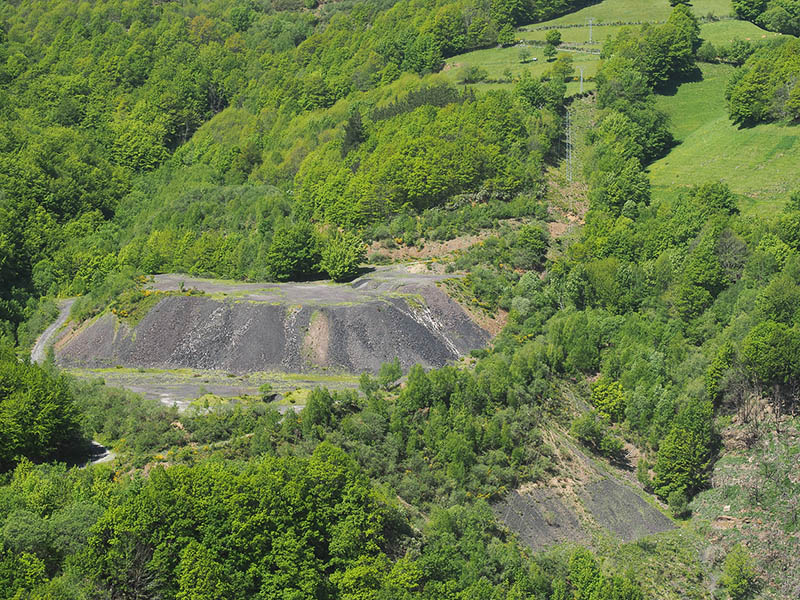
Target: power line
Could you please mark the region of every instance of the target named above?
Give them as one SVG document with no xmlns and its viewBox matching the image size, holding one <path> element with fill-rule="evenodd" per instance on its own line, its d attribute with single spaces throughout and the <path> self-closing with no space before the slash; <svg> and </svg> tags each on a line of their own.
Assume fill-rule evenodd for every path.
<svg viewBox="0 0 800 600">
<path fill-rule="evenodd" d="M 573 178 L 573 150 L 572 135 L 571 112 L 568 108 L 565 117 L 565 148 L 566 170 L 567 181 L 572 184 Z"/>
</svg>

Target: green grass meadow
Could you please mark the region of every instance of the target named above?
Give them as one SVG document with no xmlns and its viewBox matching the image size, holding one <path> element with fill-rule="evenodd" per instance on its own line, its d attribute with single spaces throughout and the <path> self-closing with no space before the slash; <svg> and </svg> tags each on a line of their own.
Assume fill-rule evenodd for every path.
<svg viewBox="0 0 800 600">
<path fill-rule="evenodd" d="M 505 48 L 495 48 L 479 50 L 459 55 L 448 59 L 443 74 L 454 82 L 458 82 L 460 71 L 467 66 L 478 66 L 487 72 L 489 81 L 473 85 L 478 92 L 492 89 L 507 88 L 513 84 L 505 79 L 505 70 L 511 71 L 512 80 L 518 79 L 525 71 L 538 78 L 552 68 L 552 62 L 548 62 L 544 55 L 542 46 L 525 46 L 531 55 L 527 63 L 522 63 L 520 59 L 521 46 Z M 569 52 L 575 68 L 574 79 L 567 84 L 567 96 L 579 92 L 580 84 L 579 79 L 580 67 L 584 68 L 584 91 L 591 91 L 595 84 L 590 80 L 596 73 L 600 64 L 600 55 L 577 52 Z"/>
<path fill-rule="evenodd" d="M 563 28 L 560 32 L 564 43 L 584 46 L 587 50 L 598 51 L 606 40 L 616 34 L 623 26 L 602 24 L 623 21 L 663 21 L 668 18 L 671 8 L 667 0 L 652 2 L 645 0 L 606 0 L 600 3 L 562 17 L 520 29 L 514 34 L 518 40 L 539 42 L 544 41 L 547 30 L 540 27 L 581 24 L 586 26 L 588 18 L 594 18 L 596 25 L 592 29 L 592 44 L 588 43 L 589 30 L 588 26 Z M 488 73 L 488 81 L 474 85 L 477 91 L 511 87 L 511 82 L 506 79 L 507 70 L 511 73 L 512 81 L 527 72 L 535 76 L 541 76 L 550 69 L 551 63 L 547 61 L 541 46 L 526 46 L 531 58 L 523 64 L 520 59 L 521 46 L 503 48 L 499 47 L 479 50 L 452 57 L 446 61 L 444 76 L 457 83 L 461 69 L 468 66 L 478 66 Z M 701 25 L 701 36 L 717 45 L 730 43 L 734 38 L 755 40 L 780 35 L 767 32 L 749 22 L 730 20 L 725 20 Z M 584 69 L 584 91 L 591 91 L 594 87 L 593 78 L 600 66 L 600 56 L 588 52 L 570 51 L 576 69 L 574 80 L 568 83 L 567 95 L 576 94 L 580 89 L 579 77 L 580 67 Z M 731 13 L 730 0 L 703 0 L 694 2 L 692 8 L 697 16 L 727 16 Z"/>
<path fill-rule="evenodd" d="M 584 45 L 588 48 L 596 50 L 600 50 L 604 41 L 615 34 L 624 26 L 614 25 L 594 25 L 592 28 L 592 45 L 589 44 L 589 27 L 569 27 L 559 30 L 562 38 L 562 42 L 577 45 Z M 534 29 L 530 31 L 521 30 L 516 33 L 516 37 L 523 40 L 544 42 L 549 29 Z"/>
<path fill-rule="evenodd" d="M 673 9 L 667 0 L 605 0 L 599 3 L 547 22 L 529 26 L 530 29 L 544 25 L 559 25 L 586 24 L 589 18 L 593 18 L 596 23 L 604 23 L 638 21 L 665 21 Z M 718 17 L 730 16 L 733 12 L 730 0 L 694 0 L 691 5 L 693 11 L 699 18 L 711 15 Z"/>
<path fill-rule="evenodd" d="M 701 35 L 702 39 L 711 41 L 714 45 L 728 45 L 735 39 L 758 40 L 774 37 L 780 37 L 781 34 L 767 31 L 750 22 L 735 20 L 722 20 L 724 21 L 710 22 L 701 24 Z M 615 25 L 599 25 L 592 26 L 592 45 L 589 44 L 589 27 L 570 27 L 560 30 L 563 42 L 576 45 L 584 45 L 588 48 L 599 50 L 607 39 L 613 36 L 625 26 Z M 516 35 L 520 40 L 543 42 L 549 30 L 543 29 L 534 29 L 530 31 L 519 30 Z"/>
<path fill-rule="evenodd" d="M 790 192 L 800 188 L 800 127 L 773 123 L 744 128 L 737 126 L 729 120 L 724 99 L 725 86 L 733 70 L 731 66 L 702 64 L 703 77 L 701 81 L 682 84 L 674 96 L 658 96 L 659 107 L 671 116 L 672 129 L 679 143 L 667 156 L 651 165 L 650 170 L 654 193 L 662 194 L 705 181 L 722 180 L 741 198 L 741 208 L 746 214 L 759 215 L 773 212 L 781 208 Z"/>
<path fill-rule="evenodd" d="M 774 123 L 742 128 L 729 121 L 723 93 L 734 67 L 726 65 L 700 64 L 702 80 L 682 84 L 675 94 L 657 97 L 659 107 L 669 114 L 678 145 L 666 156 L 649 167 L 654 195 L 675 194 L 685 187 L 707 181 L 722 180 L 738 195 L 743 212 L 755 216 L 780 210 L 789 194 L 800 187 L 800 127 Z M 521 46 L 474 51 L 450 58 L 442 75 L 456 83 L 463 68 L 476 65 L 488 73 L 488 81 L 472 85 L 478 92 L 508 87 L 525 72 L 541 77 L 553 64 L 545 59 L 542 46 L 526 46 L 532 59 L 523 64 L 520 60 Z M 667 0 L 606 0 L 600 3 L 562 17 L 517 31 L 517 38 L 528 41 L 544 40 L 546 30 L 534 28 L 546 25 L 585 24 L 590 16 L 598 23 L 625 21 L 664 21 L 672 10 Z M 717 45 L 726 45 L 736 38 L 756 41 L 780 35 L 768 32 L 749 22 L 733 20 L 724 20 L 701 24 L 701 37 Z M 584 91 L 595 89 L 593 79 L 601 63 L 599 55 L 581 52 L 570 52 L 575 65 L 575 78 L 568 83 L 567 95 L 579 92 L 578 72 L 584 67 Z M 731 13 L 730 0 L 694 0 L 692 7 L 697 16 L 714 15 L 723 18 Z M 563 42 L 584 45 L 588 40 L 588 27 L 561 29 Z M 621 29 L 616 25 L 593 27 L 593 44 L 586 48 L 599 49 L 601 43 Z"/>
<path fill-rule="evenodd" d="M 726 20 L 715 22 L 701 24 L 701 39 L 709 41 L 715 45 L 728 45 L 735 39 L 758 41 L 764 39 L 781 36 L 781 34 L 766 31 L 754 24 L 746 21 L 734 20 Z"/>
</svg>

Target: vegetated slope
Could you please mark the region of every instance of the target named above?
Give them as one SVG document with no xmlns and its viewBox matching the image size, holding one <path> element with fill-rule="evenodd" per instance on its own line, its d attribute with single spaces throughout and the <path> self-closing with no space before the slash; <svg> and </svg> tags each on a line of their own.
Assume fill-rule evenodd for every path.
<svg viewBox="0 0 800 600">
<path fill-rule="evenodd" d="M 544 43 L 547 32 L 554 28 L 559 29 L 563 42 L 568 44 L 586 48 L 594 48 L 599 50 L 607 39 L 617 34 L 624 25 L 612 25 L 603 23 L 601 19 L 595 19 L 592 24 L 592 43 L 589 45 L 589 30 L 588 17 L 582 24 L 580 21 L 572 22 L 569 15 L 561 18 L 546 22 L 525 27 L 518 32 L 517 37 L 526 40 L 536 41 Z M 712 20 L 701 23 L 701 36 L 703 40 L 710 40 L 714 45 L 729 43 L 736 39 L 749 40 L 759 40 L 778 36 L 780 34 L 768 32 L 749 22 L 736 20 L 722 19 L 724 20 Z M 639 20 L 646 21 L 657 20 L 650 14 L 641 13 L 638 17 L 632 15 L 628 19 L 632 21 Z M 701 18 L 706 16 L 695 10 L 695 14 Z"/>
<path fill-rule="evenodd" d="M 769 211 L 774 212 L 782 206 L 790 192 L 800 187 L 800 133 L 796 126 L 773 123 L 742 128 L 731 122 L 727 113 L 724 97 L 725 87 L 735 68 L 725 65 L 701 64 L 700 68 L 703 76 L 702 81 L 683 83 L 674 96 L 658 96 L 658 106 L 670 115 L 676 137 L 680 142 L 668 155 L 652 164 L 650 168 L 651 180 L 656 193 L 660 194 L 695 183 L 720 180 L 728 184 L 733 192 L 740 195 L 740 206 L 744 213 Z"/>
<path fill-rule="evenodd" d="M 475 82 L 475 89 L 481 91 L 495 89 L 512 88 L 515 81 L 527 74 L 538 78 L 553 71 L 553 62 L 547 62 L 543 46 L 525 46 L 528 56 L 524 61 L 519 57 L 524 47 L 516 45 L 509 47 L 499 47 L 487 49 L 481 49 L 455 56 L 447 60 L 444 74 L 454 82 L 463 83 L 464 69 L 475 68 L 484 70 L 486 79 L 480 82 Z M 573 68 L 566 75 L 566 93 L 570 96 L 579 92 L 580 83 L 576 75 L 583 67 L 585 78 L 593 77 L 599 68 L 600 58 L 598 54 L 586 52 L 568 52 Z M 588 91 L 593 88 L 593 84 L 585 82 L 584 90 Z M 516 36 L 521 39 L 528 39 L 528 35 L 523 32 Z"/>
<path fill-rule="evenodd" d="M 589 18 L 593 18 L 596 23 L 635 22 L 645 22 L 666 21 L 671 14 L 672 6 L 668 0 L 606 0 L 542 23 L 541 25 L 555 26 L 574 25 L 586 25 Z M 710 14 L 719 17 L 724 17 L 733 13 L 729 0 L 694 0 L 691 4 L 692 11 L 699 17 L 704 17 Z"/>
<path fill-rule="evenodd" d="M 133 328 L 109 312 L 69 333 L 57 345 L 56 359 L 62 366 L 103 367 L 119 365 L 135 367 L 221 369 L 238 373 L 277 370 L 293 372 L 322 369 L 353 372 L 378 371 L 381 365 L 398 357 L 404 370 L 416 364 L 439 367 L 485 345 L 490 336 L 473 323 L 457 303 L 436 287 L 437 276 L 413 275 L 401 269 L 381 270 L 346 285 L 324 284 L 282 284 L 266 289 L 258 285 L 219 284 L 178 276 L 159 277 L 155 285 L 161 289 L 204 288 L 215 295 L 211 297 L 173 295 L 160 300 Z"/>
<path fill-rule="evenodd" d="M 796 35 L 800 34 L 800 4 L 792 0 L 734 0 L 732 4 L 738 17 L 752 21 L 769 30 Z"/>
<path fill-rule="evenodd" d="M 576 420 L 571 430 L 591 450 L 612 458 L 621 454 L 620 432 L 632 437 L 655 463 L 652 481 L 645 459 L 637 476 L 677 510 L 704 485 L 714 449 L 714 408 L 736 400 L 736 382 L 747 381 L 766 394 L 800 378 L 797 301 L 800 196 L 771 231 L 740 218 L 730 195 L 722 185 L 700 186 L 673 204 L 651 202 L 649 183 L 640 168 L 665 148 L 668 133 L 646 90 L 629 103 L 616 93 L 632 82 L 663 83 L 691 69 L 694 37 L 672 26 L 643 32 L 635 44 L 622 44 L 597 98 L 602 115 L 590 158 L 590 208 L 581 240 L 550 264 L 543 277 L 531 269 L 509 290 L 510 326 L 492 350 L 471 369 L 413 367 L 403 388 L 396 389 L 391 377 L 361 378 L 363 395 L 314 390 L 301 416 L 290 411 L 283 419 L 263 406 L 209 412 L 203 425 L 213 438 L 229 441 L 223 448 L 190 449 L 183 425 L 164 413 L 162 427 L 141 442 L 141 454 L 163 463 L 162 448 L 177 448 L 166 460 L 193 465 L 211 454 L 215 458 L 201 465 L 157 468 L 112 483 L 110 471 L 93 471 L 67 489 L 64 476 L 33 485 L 44 469 L 21 468 L 7 494 L 7 505 L 31 507 L 22 532 L 13 529 L 20 513 L 9 514 L 3 532 L 16 546 L 1 558 L 6 590 L 39 584 L 52 596 L 56 586 L 85 581 L 91 590 L 184 597 L 203 583 L 211 597 L 272 597 L 292 586 L 306 586 L 306 597 L 598 598 L 639 599 L 640 561 L 616 562 L 618 546 L 601 544 L 616 576 L 607 578 L 587 550 L 532 561 L 497 524 L 484 499 L 498 500 L 522 483 L 545 482 L 576 465 L 556 460 L 547 434 L 555 420 L 567 420 L 561 383 L 575 380 L 597 411 Z M 408 512 L 421 511 L 420 534 L 385 556 L 381 524 L 405 523 L 380 508 L 396 499 Z M 66 507 L 82 511 L 74 544 L 67 549 L 48 529 Z M 626 540 L 635 533 L 622 528 L 621 518 L 591 494 L 583 500 L 596 517 Z M 678 551 L 660 552 L 665 534 L 624 549 L 648 554 L 667 565 Z M 641 49 L 656 57 L 665 36 L 677 51 L 667 71 L 641 60 Z M 20 564 L 42 575 L 52 556 L 67 557 L 48 568 L 62 577 L 19 583 Z M 601 500 L 628 501 L 616 488 L 590 481 L 586 484 Z M 27 490 L 50 489 L 54 480 L 64 495 L 45 506 Z M 661 586 L 675 586 L 673 594 L 652 593 L 657 598 L 693 596 L 670 578 Z M 35 547 L 22 547 L 27 531 L 43 532 Z M 703 572 L 687 569 L 695 585 L 704 585 Z M 74 507 L 75 497 L 99 503 L 97 507 Z M 675 19 L 694 30 L 679 6 Z M 130 417 L 126 425 L 141 428 L 141 421 Z M 306 518 L 320 514 L 321 527 Z"/>
<path fill-rule="evenodd" d="M 562 543 L 591 543 L 601 538 L 613 539 L 619 543 L 632 542 L 654 534 L 675 529 L 673 522 L 633 490 L 631 481 L 625 481 L 626 473 L 606 466 L 602 469 L 573 444 L 562 439 L 553 442 L 558 449 L 558 461 L 564 471 L 562 476 L 556 477 L 545 485 L 522 485 L 492 506 L 497 518 L 518 535 L 521 541 L 534 550 L 540 550 Z"/>
<path fill-rule="evenodd" d="M 446 59 L 444 74 L 455 82 L 462 82 L 465 70 L 471 67 L 484 70 L 486 79 L 472 82 L 477 90 L 510 88 L 513 82 L 525 73 L 539 77 L 552 70 L 553 62 L 546 60 L 543 46 L 546 34 L 552 29 L 559 29 L 564 46 L 562 50 L 571 59 L 573 69 L 567 73 L 567 95 L 577 94 L 581 88 L 579 74 L 582 69 L 584 78 L 583 91 L 592 91 L 595 87 L 593 79 L 601 65 L 599 53 L 604 42 L 618 33 L 625 23 L 660 23 L 666 21 L 672 9 L 667 0 L 655 2 L 643 0 L 606 0 L 560 17 L 521 28 L 515 32 L 515 39 L 540 45 L 517 45 L 478 49 Z M 716 44 L 730 41 L 734 37 L 743 38 L 767 35 L 765 31 L 748 22 L 725 20 L 702 24 L 702 35 Z M 728 0 L 702 0 L 692 4 L 692 11 L 699 17 L 728 17 L 732 11 Z M 593 20 L 591 45 L 589 42 L 589 18 Z"/>
<path fill-rule="evenodd" d="M 506 200 L 522 191 L 535 193 L 549 144 L 538 138 L 542 153 L 525 152 L 539 110 L 521 105 L 515 118 L 504 120 L 515 100 L 509 96 L 444 102 L 427 99 L 383 119 L 371 118 L 375 91 L 400 81 L 393 93 L 408 92 L 413 81 L 442 69 L 444 58 L 471 49 L 492 46 L 512 35 L 514 26 L 553 17 L 585 2 L 441 3 L 428 0 L 332 3 L 315 12 L 302 2 L 239 2 L 208 0 L 192 4 L 111 0 L 83 5 L 72 2 L 17 2 L 0 4 L 0 187 L 0 237 L 9 241 L 1 247 L 0 320 L 11 331 L 24 319 L 26 301 L 45 294 L 80 295 L 100 285 L 106 275 L 128 264 L 149 273 L 148 265 L 176 257 L 136 254 L 151 233 L 184 242 L 165 244 L 198 273 L 234 277 L 257 268 L 276 231 L 285 231 L 295 218 L 306 223 L 309 213 L 352 230 L 401 210 L 443 204 L 453 195 L 482 192 Z M 206 176 L 207 189 L 180 189 L 187 219 L 163 231 L 146 230 L 132 240 L 130 212 L 159 187 L 159 177 L 147 175 L 170 162 L 165 178 Z M 179 151 L 200 127 L 228 108 L 227 134 L 210 141 L 196 155 Z M 238 227 L 222 231 L 206 220 L 208 187 L 217 199 L 237 201 Z M 392 162 L 374 160 L 390 153 L 386 140 L 403 142 Z M 438 127 L 462 131 L 466 139 L 445 139 Z M 423 175 L 414 180 L 426 186 L 407 185 L 410 165 Z M 321 173 L 334 175 L 324 186 L 311 185 Z M 294 181 L 301 167 L 314 176 Z M 294 211 L 295 198 L 305 200 L 304 211 Z M 197 265 L 198 255 L 217 258 Z M 498 117 L 490 127 L 487 112 Z M 553 97 L 554 111 L 563 98 Z M 169 204 L 163 197 L 156 210 Z"/>
<path fill-rule="evenodd" d="M 758 576 L 752 587 L 759 590 L 759 597 L 777 599 L 800 597 L 800 582 L 797 577 L 800 572 L 800 474 L 796 468 L 800 459 L 800 422 L 797 417 L 774 420 L 774 415 L 762 406 L 744 421 L 742 412 L 724 432 L 726 451 L 714 468 L 711 489 L 700 494 L 691 504 L 693 512 L 692 526 L 712 545 L 711 560 L 718 568 L 723 568 L 728 555 L 737 544 L 745 544 L 759 568 L 752 571 Z M 776 423 L 780 432 L 773 428 Z"/>
</svg>

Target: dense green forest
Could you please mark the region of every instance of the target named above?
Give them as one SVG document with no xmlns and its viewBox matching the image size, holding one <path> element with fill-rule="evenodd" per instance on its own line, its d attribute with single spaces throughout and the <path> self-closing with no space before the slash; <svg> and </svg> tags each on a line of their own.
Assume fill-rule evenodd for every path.
<svg viewBox="0 0 800 600">
<path fill-rule="evenodd" d="M 523 484 L 544 484 L 572 467 L 561 463 L 552 436 L 569 435 L 601 464 L 629 468 L 627 445 L 640 453 L 634 477 L 677 519 L 686 519 L 692 499 L 707 488 L 722 446 L 720 422 L 757 422 L 754 403 L 767 407 L 767 426 L 779 430 L 781 415 L 796 411 L 800 376 L 800 190 L 790 194 L 780 213 L 758 218 L 739 211 L 739 197 L 721 181 L 688 181 L 672 194 L 654 194 L 646 168 L 676 145 L 672 125 L 655 100 L 697 76 L 697 59 L 737 64 L 724 99 L 731 119 L 746 128 L 762 121 L 796 122 L 800 116 L 800 49 L 795 38 L 763 43 L 734 42 L 723 51 L 703 43 L 698 19 L 686 3 L 677 2 L 666 22 L 623 27 L 605 41 L 591 99 L 565 97 L 570 61 L 560 57 L 544 77 L 525 75 L 486 91 L 454 85 L 440 72 L 446 59 L 470 50 L 515 44 L 515 29 L 587 6 L 585 1 L 296 2 L 291 0 L 48 2 L 17 0 L 0 6 L 0 576 L 0 598 L 547 599 L 631 600 L 648 597 L 643 572 L 617 559 L 605 541 L 588 550 L 573 544 L 534 554 L 493 514 L 492 505 Z M 507 323 L 489 349 L 473 352 L 471 364 L 402 373 L 395 362 L 376 375 L 362 374 L 358 391 L 312 390 L 301 412 L 276 410 L 265 398 L 186 410 L 63 374 L 51 363 L 32 365 L 26 355 L 36 335 L 55 317 L 54 298 L 77 296 L 73 316 L 89 319 L 113 304 L 142 302 L 142 275 L 172 272 L 260 281 L 351 280 L 363 265 L 367 241 L 409 246 L 481 232 L 487 236 L 452 259 L 446 268 L 466 273 L 455 289 L 488 312 L 507 311 Z M 572 239 L 554 239 L 546 225 L 567 110 L 584 99 L 592 105 L 592 126 L 582 139 L 586 210 Z M 734 2 L 737 15 L 783 33 L 798 31 L 793 2 Z M 721 587 L 733 599 L 753 594 L 756 574 L 742 545 L 726 563 Z M 114 448 L 118 461 L 80 469 L 90 439 Z"/>
<path fill-rule="evenodd" d="M 800 32 L 800 4 L 794 0 L 733 0 L 733 7 L 738 17 L 754 22 L 767 30 L 796 35 Z"/>
<path fill-rule="evenodd" d="M 765 49 L 753 54 L 731 80 L 726 95 L 731 118 L 739 122 L 751 124 L 760 121 L 783 120 L 794 121 L 800 120 L 800 88 L 797 84 L 796 76 L 800 69 L 800 47 L 797 40 L 792 40 L 771 49 Z"/>
</svg>

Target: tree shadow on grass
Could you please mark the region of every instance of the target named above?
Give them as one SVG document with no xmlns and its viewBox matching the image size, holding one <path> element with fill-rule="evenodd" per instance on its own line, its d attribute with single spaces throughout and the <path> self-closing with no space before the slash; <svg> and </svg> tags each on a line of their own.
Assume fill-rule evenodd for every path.
<svg viewBox="0 0 800 600">
<path fill-rule="evenodd" d="M 672 79 L 657 87 L 655 91 L 660 95 L 669 96 L 674 96 L 677 92 L 680 86 L 685 83 L 695 83 L 703 80 L 703 75 L 701 70 L 696 65 L 688 72 L 678 77 Z"/>
</svg>

